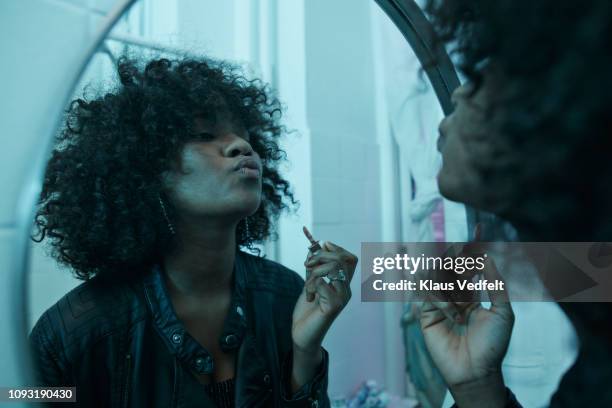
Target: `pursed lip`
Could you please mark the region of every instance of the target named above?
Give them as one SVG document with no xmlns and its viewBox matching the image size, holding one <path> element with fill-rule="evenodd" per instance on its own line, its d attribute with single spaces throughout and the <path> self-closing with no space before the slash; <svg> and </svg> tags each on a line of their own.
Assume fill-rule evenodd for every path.
<svg viewBox="0 0 612 408">
<path fill-rule="evenodd" d="M 251 169 L 259 171 L 261 174 L 261 166 L 258 160 L 248 157 L 243 159 L 242 159 L 238 162 L 234 168 L 235 171 L 239 171 L 243 168 Z"/>
<path fill-rule="evenodd" d="M 441 131 L 437 140 L 437 148 L 438 152 L 442 153 L 442 150 L 444 145 L 446 141 L 446 137 Z"/>
</svg>

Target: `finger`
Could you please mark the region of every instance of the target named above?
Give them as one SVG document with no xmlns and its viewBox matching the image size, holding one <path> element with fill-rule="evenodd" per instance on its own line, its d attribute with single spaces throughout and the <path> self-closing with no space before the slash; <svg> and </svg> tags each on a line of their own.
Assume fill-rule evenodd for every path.
<svg viewBox="0 0 612 408">
<path fill-rule="evenodd" d="M 321 263 L 314 261 L 307 260 L 303 263 L 306 267 L 306 281 L 312 276 L 315 271 L 314 276 L 320 277 L 328 275 L 322 272 L 329 271 L 329 267 L 330 268 L 338 270 L 338 269 L 342 268 L 342 264 L 341 264 L 339 259 L 337 260 L 331 260 L 327 263 Z"/>
<path fill-rule="evenodd" d="M 451 302 L 430 301 L 430 303 L 440 311 L 445 317 L 447 319 L 451 322 L 462 322 L 462 315 L 456 305 Z"/>
<path fill-rule="evenodd" d="M 307 254 L 307 260 L 311 259 L 314 256 L 320 253 L 318 252 L 321 252 L 321 249 L 315 250 L 314 252 L 309 249 L 308 253 Z"/>
<path fill-rule="evenodd" d="M 477 223 L 474 228 L 473 233 L 473 237 L 472 241 L 466 243 L 462 248 L 458 256 L 472 255 L 476 253 L 482 249 L 481 239 L 482 235 L 482 227 L 481 223 Z"/>
<path fill-rule="evenodd" d="M 462 304 L 457 306 L 458 309 L 460 314 L 460 318 L 459 322 L 466 322 L 469 320 L 469 316 L 472 311 L 476 309 L 481 307 L 481 303 L 478 301 L 474 302 L 462 302 Z"/>
<path fill-rule="evenodd" d="M 358 262 L 358 258 L 356 255 L 340 246 L 333 243 L 329 241 L 325 241 L 323 245 L 331 252 L 339 253 L 346 264 L 350 266 L 355 267 Z"/>
<path fill-rule="evenodd" d="M 305 263 L 306 266 L 314 266 L 317 264 L 333 261 L 340 263 L 342 263 L 342 259 L 341 254 L 324 250 L 320 250 L 317 254 L 313 254 L 313 256 L 308 260 Z"/>
<path fill-rule="evenodd" d="M 421 326 L 423 330 L 444 321 L 452 325 L 453 323 L 461 324 L 468 321 L 470 313 L 475 309 L 481 307 L 479 302 L 466 302 L 461 309 L 456 308 L 455 305 L 449 302 L 438 302 L 429 300 L 424 302 L 421 308 Z M 449 326 L 444 326 L 448 328 Z"/>
<path fill-rule="evenodd" d="M 341 267 L 340 263 L 336 261 L 331 262 L 323 264 L 312 268 L 307 268 L 310 270 L 311 276 L 318 277 L 322 277 L 327 276 L 334 273 L 338 271 Z"/>
<path fill-rule="evenodd" d="M 321 249 L 316 249 L 313 253 L 312 248 L 309 248 L 307 254 L 306 253 L 306 258 L 304 264 L 305 264 L 315 255 L 317 255 L 320 251 L 321 253 Z"/>
<path fill-rule="evenodd" d="M 483 243 L 481 242 L 482 232 L 482 223 L 477 223 L 474 228 L 473 233 L 473 240 L 467 243 L 461 247 L 461 249 L 456 257 L 473 258 L 482 255 L 483 249 Z M 480 273 L 477 269 L 470 269 L 472 270 L 467 270 L 462 274 L 464 279 L 471 279 Z M 476 299 L 478 296 L 474 290 L 470 297 Z"/>
<path fill-rule="evenodd" d="M 461 312 L 468 308 L 472 303 L 476 303 L 475 302 L 463 301 L 459 301 L 457 302 L 453 302 L 453 303 L 457 309 Z"/>
<path fill-rule="evenodd" d="M 331 280 L 330 284 L 343 300 L 345 305 L 347 304 L 352 296 L 352 292 L 350 286 L 350 282 L 346 281 L 335 280 Z"/>
<path fill-rule="evenodd" d="M 326 283 L 322 278 L 327 276 L 336 272 L 339 268 L 338 264 L 334 262 L 321 265 L 317 267 L 307 269 L 307 274 L 308 278 L 305 284 L 305 288 L 307 296 L 307 300 L 310 301 L 314 300 L 314 294 L 316 291 L 316 287 L 319 283 L 319 280 L 323 281 L 323 283 Z"/>
<path fill-rule="evenodd" d="M 334 270 L 338 270 L 342 269 L 348 272 L 349 268 L 343 263 L 341 257 L 336 254 L 332 254 L 324 251 L 319 251 L 320 253 L 306 262 L 305 261 L 306 270 L 326 272 L 324 271 L 330 272 Z M 346 274 L 350 281 L 351 274 L 347 273 Z M 324 276 L 324 275 L 318 272 L 318 276 Z"/>
<path fill-rule="evenodd" d="M 324 243 L 323 241 L 322 247 L 327 250 L 333 252 L 349 252 L 342 247 L 329 241 L 325 241 Z"/>
<path fill-rule="evenodd" d="M 323 302 L 327 303 L 329 307 L 333 314 L 339 313 L 343 308 L 346 303 L 346 299 L 339 294 L 334 288 L 320 279 L 320 281 L 316 286 L 316 293 L 319 294 L 320 298 Z"/>
<path fill-rule="evenodd" d="M 447 318 L 442 311 L 438 308 L 430 301 L 425 301 L 421 308 L 420 316 L 420 320 L 421 328 L 424 330 L 437 325 L 439 323 L 447 320 Z"/>
<path fill-rule="evenodd" d="M 305 262 L 305 267 L 311 267 L 329 262 L 334 262 L 346 272 L 349 282 L 354 275 L 355 269 L 358 259 L 355 255 L 345 252 L 338 253 L 325 250 L 321 250 Z"/>
<path fill-rule="evenodd" d="M 513 316 L 513 313 L 506 286 L 504 281 L 497 268 L 493 259 L 488 257 L 484 270 L 484 275 L 487 280 L 491 282 L 499 281 L 503 283 L 503 290 L 496 291 L 494 290 L 487 290 L 488 295 L 491 302 L 491 306 L 490 310 L 494 312 L 504 314 L 509 316 Z"/>
<path fill-rule="evenodd" d="M 308 302 L 312 302 L 314 300 L 317 286 L 321 282 L 325 283 L 323 279 L 320 277 L 311 276 L 305 283 L 304 288 L 304 290 L 306 294 L 306 299 Z"/>
<path fill-rule="evenodd" d="M 340 265 L 336 262 L 332 262 L 310 269 L 311 276 L 318 277 L 326 277 L 330 278 L 339 276 Z M 345 304 L 351 298 L 350 282 L 347 277 L 347 279 L 343 281 L 336 279 L 330 279 L 330 284 L 332 285 L 333 289 L 337 291 L 345 301 Z"/>
</svg>

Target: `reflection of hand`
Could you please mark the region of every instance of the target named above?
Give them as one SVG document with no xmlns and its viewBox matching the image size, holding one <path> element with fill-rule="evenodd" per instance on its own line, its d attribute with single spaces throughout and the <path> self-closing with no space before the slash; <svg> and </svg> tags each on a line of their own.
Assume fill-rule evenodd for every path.
<svg viewBox="0 0 612 408">
<path fill-rule="evenodd" d="M 432 275 L 435 282 L 439 282 L 446 285 L 453 286 L 454 290 L 432 290 L 428 291 L 427 296 L 435 305 L 436 300 L 442 304 L 447 304 L 443 311 L 454 312 L 458 312 L 463 306 L 481 299 L 481 294 L 477 290 L 466 288 L 461 289 L 456 282 L 460 280 L 464 281 L 473 282 L 475 278 L 482 277 L 482 271 L 476 268 L 470 269 L 465 268 L 461 271 L 457 272 L 456 270 L 442 268 L 431 271 L 423 271 L 424 276 Z M 483 244 L 480 242 L 482 230 L 482 226 L 479 222 L 474 229 L 474 240 L 461 246 L 458 252 L 455 246 L 451 246 L 446 249 L 442 258 L 464 259 L 469 258 L 473 259 L 483 255 L 486 256 L 483 252 Z M 450 307 L 453 304 L 458 307 Z"/>
<path fill-rule="evenodd" d="M 354 273 L 358 260 L 355 255 L 336 245 L 326 241 L 315 254 L 309 252 L 305 263 L 308 278 L 305 283 L 304 290 L 298 299 L 293 314 L 292 332 L 293 346 L 293 359 L 292 390 L 294 391 L 312 378 L 322 358 L 321 351 L 322 342 L 327 331 L 335 319 L 347 304 L 351 297 L 350 283 Z M 329 276 L 332 280 L 328 283 L 324 280 L 323 276 Z M 343 274 L 346 280 L 340 280 Z"/>
<path fill-rule="evenodd" d="M 491 309 L 484 309 L 479 301 L 459 304 L 447 302 L 425 302 L 421 314 L 421 326 L 427 347 L 434 361 L 449 387 L 458 405 L 463 408 L 472 406 L 485 407 L 505 406 L 506 393 L 501 371 L 501 364 L 508 346 L 514 321 L 514 314 L 505 292 L 490 291 Z M 484 274 L 487 279 L 501 279 L 493 261 L 489 259 L 486 264 Z"/>
</svg>

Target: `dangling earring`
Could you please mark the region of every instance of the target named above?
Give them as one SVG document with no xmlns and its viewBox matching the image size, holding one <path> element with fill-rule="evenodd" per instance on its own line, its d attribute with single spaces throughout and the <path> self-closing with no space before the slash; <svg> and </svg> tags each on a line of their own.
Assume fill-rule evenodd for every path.
<svg viewBox="0 0 612 408">
<path fill-rule="evenodd" d="M 250 235 L 249 229 L 249 225 L 248 218 L 245 218 L 245 237 L 248 241 L 248 239 Z"/>
<path fill-rule="evenodd" d="M 167 222 L 168 227 L 172 235 L 175 235 L 175 231 L 173 226 L 167 214 L 165 206 L 161 198 L 162 197 L 158 195 L 159 202 L 162 210 L 162 212 Z"/>
</svg>

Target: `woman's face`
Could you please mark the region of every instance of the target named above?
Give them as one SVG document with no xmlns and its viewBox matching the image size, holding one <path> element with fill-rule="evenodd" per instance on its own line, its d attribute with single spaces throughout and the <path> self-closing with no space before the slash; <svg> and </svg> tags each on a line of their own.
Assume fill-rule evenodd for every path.
<svg viewBox="0 0 612 408">
<path fill-rule="evenodd" d="M 506 210 L 514 193 L 512 185 L 490 177 L 484 178 L 483 175 L 486 170 L 499 170 L 505 161 L 511 157 L 511 151 L 501 148 L 502 143 L 486 114 L 487 106 L 496 87 L 491 84 L 495 82 L 489 73 L 484 75 L 483 82 L 475 94 L 470 95 L 471 89 L 470 85 L 463 85 L 454 91 L 452 98 L 455 108 L 454 112 L 442 120 L 439 127 L 443 164 L 438 176 L 438 183 L 441 194 L 446 198 L 499 214 Z"/>
<path fill-rule="evenodd" d="M 438 183 L 441 194 L 453 201 L 468 202 L 478 187 L 479 176 L 474 166 L 474 162 L 470 156 L 470 143 L 475 134 L 483 133 L 481 115 L 481 89 L 472 98 L 468 98 L 470 89 L 467 85 L 462 85 L 454 91 L 451 98 L 455 108 L 453 113 L 443 119 L 439 127 L 440 136 L 439 143 L 443 145 L 440 149 L 443 160 L 442 167 L 438 175 Z"/>
<path fill-rule="evenodd" d="M 243 126 L 226 114 L 219 114 L 214 122 L 198 116 L 194 121 L 194 131 L 195 137 L 184 145 L 180 158 L 183 172 L 173 171 L 166 174 L 164 178 L 165 186 L 172 202 L 182 218 L 189 219 L 195 218 L 226 217 L 230 220 L 238 220 L 255 212 L 260 204 L 262 189 L 262 165 L 260 157 L 252 148 L 249 142 L 249 134 Z"/>
</svg>

